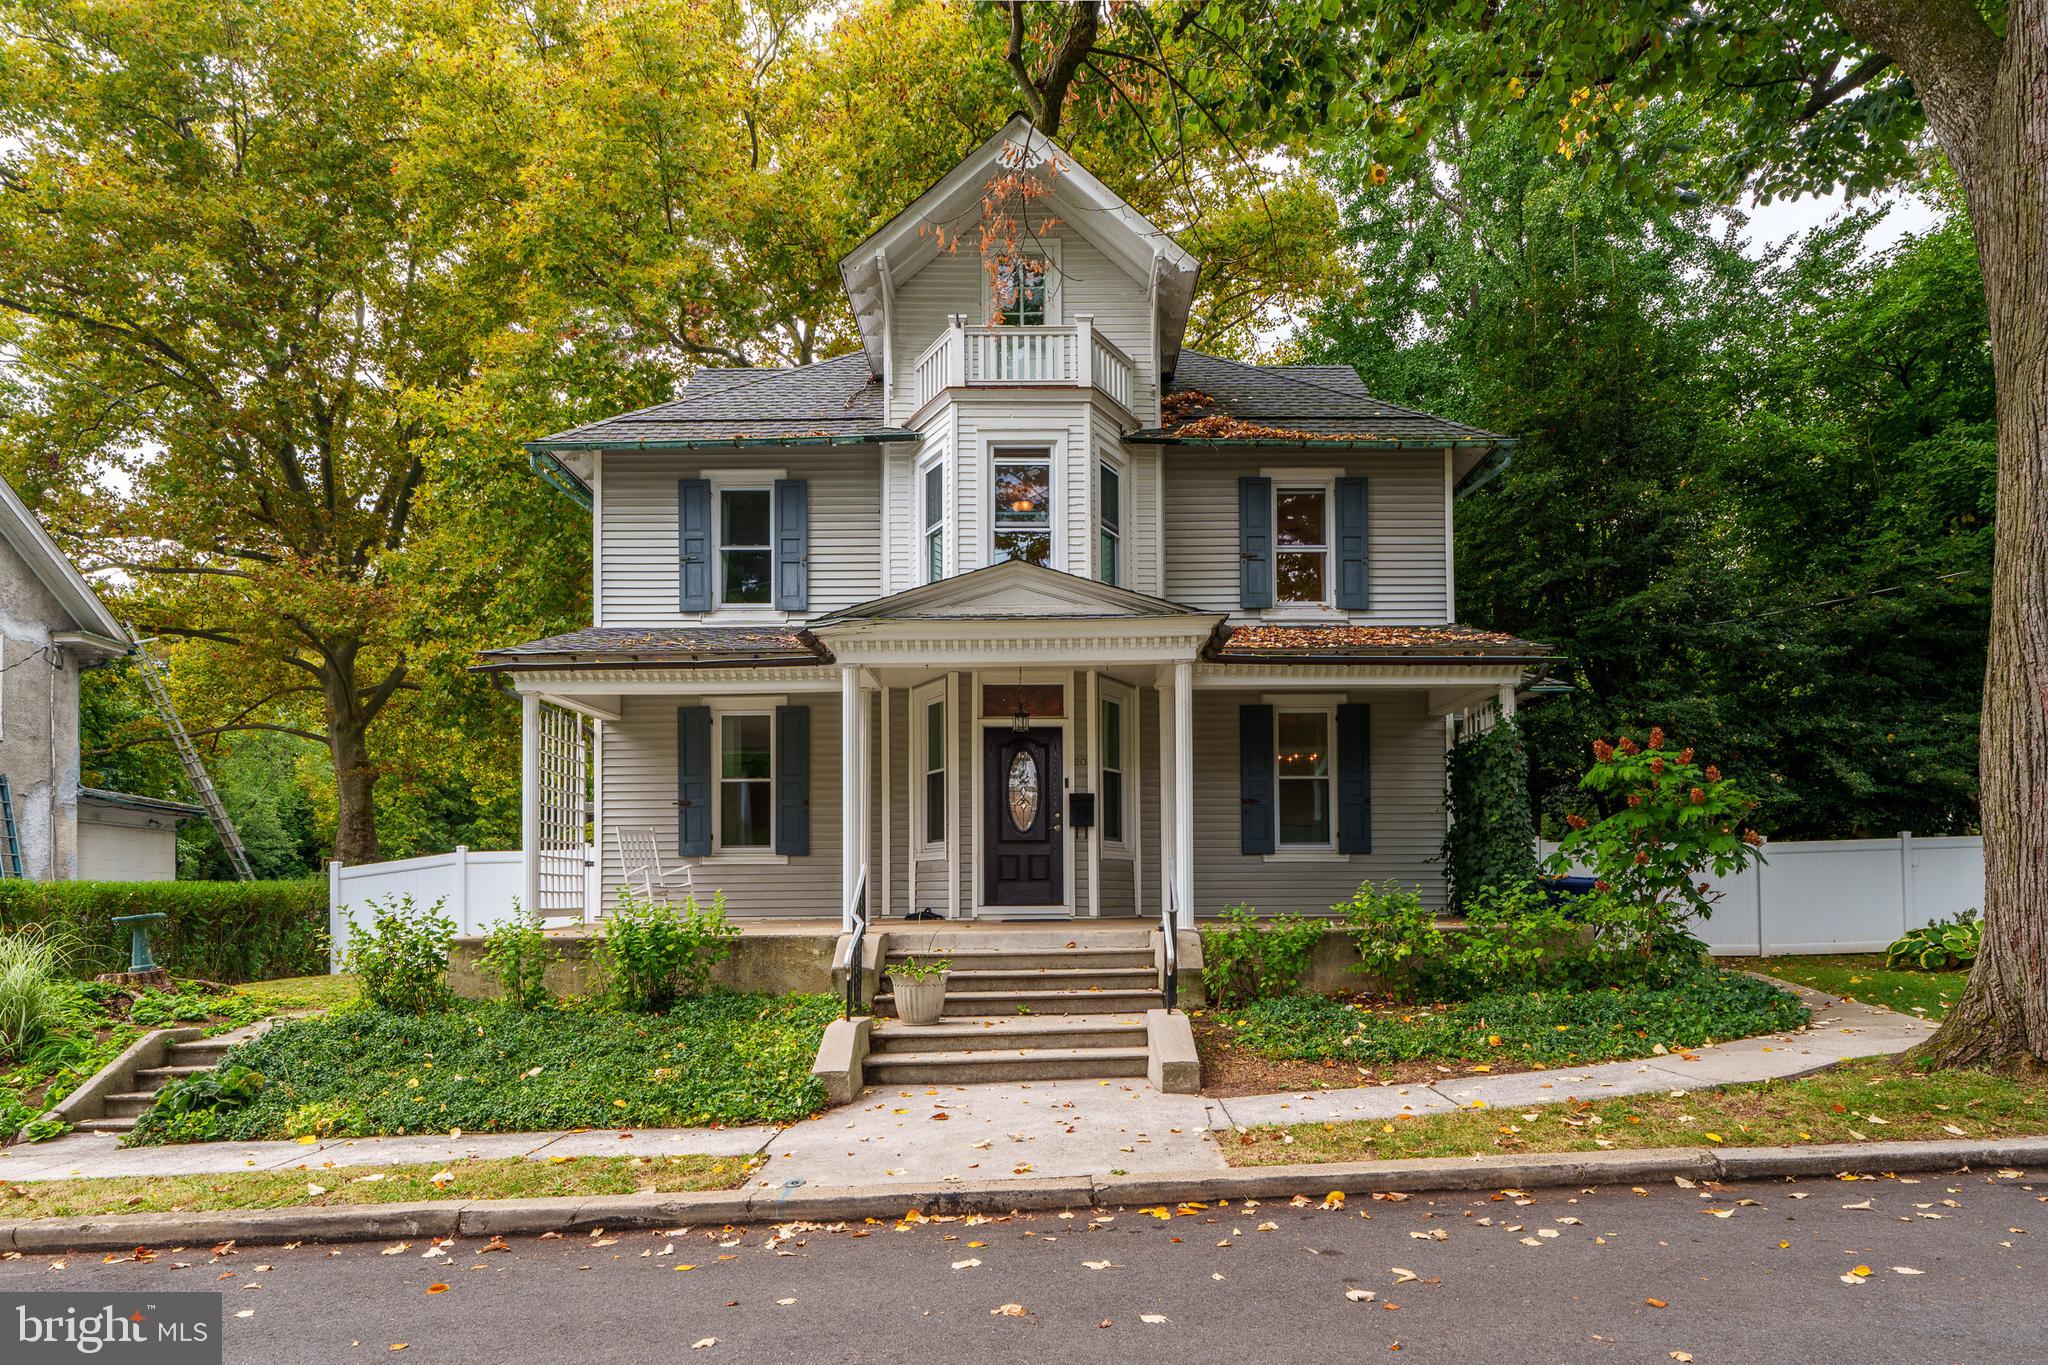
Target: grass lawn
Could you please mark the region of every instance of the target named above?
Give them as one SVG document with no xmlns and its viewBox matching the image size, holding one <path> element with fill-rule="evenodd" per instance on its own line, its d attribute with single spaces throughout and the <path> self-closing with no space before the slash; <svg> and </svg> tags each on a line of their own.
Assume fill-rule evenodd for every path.
<svg viewBox="0 0 2048 1365">
<path fill-rule="evenodd" d="M 265 1014 L 288 1013 L 333 1009 L 356 1000 L 358 993 L 358 980 L 352 973 L 289 978 L 247 983 L 235 987 L 235 992 L 254 1001 Z"/>
<path fill-rule="evenodd" d="M 466 1002 L 426 1015 L 399 1014 L 359 1005 L 282 1023 L 234 1049 L 222 1063 L 220 1077 L 244 1067 L 262 1077 L 252 1097 L 192 1103 L 168 1086 L 129 1139 L 135 1144 L 275 1138 L 635 1127 L 667 1127 L 795 1121 L 824 1107 L 825 1093 L 810 1071 L 824 1026 L 841 1008 L 832 997 L 716 993 L 681 1002 L 665 1014 L 632 1014 L 581 1006 L 518 1010 L 494 1003 Z"/>
<path fill-rule="evenodd" d="M 1311 1086 L 1437 1080 L 1448 1071 L 1497 1073 L 1620 1060 L 1804 1026 L 1810 1014 L 1790 993 L 1738 972 L 1704 971 L 1664 987 L 1633 985 L 1599 989 L 1502 992 L 1455 1003 L 1408 1005 L 1307 995 L 1258 1000 L 1240 1008 L 1206 1011 L 1194 1023 L 1210 1094 L 1226 1094 Z"/>
<path fill-rule="evenodd" d="M 445 1199 L 456 1200 L 718 1190 L 737 1187 L 751 1168 L 750 1158 L 681 1155 L 657 1158 L 602 1157 L 478 1159 L 448 1163 L 336 1168 L 305 1167 L 289 1171 L 82 1179 L 23 1183 L 0 1189 L 0 1219 L 202 1210 L 309 1208 Z"/>
<path fill-rule="evenodd" d="M 1950 1005 L 1960 997 L 1968 975 L 1967 970 L 1933 972 L 1885 968 L 1883 954 L 1854 954 L 1722 959 L 1732 969 L 1757 971 L 1850 999 L 1932 1019 L 1941 1019 Z"/>
<path fill-rule="evenodd" d="M 1848 1062 L 1811 1077 L 1704 1091 L 1545 1105 L 1464 1110 L 1383 1122 L 1374 1120 L 1257 1127 L 1223 1141 L 1231 1165 L 1249 1166 L 1331 1161 L 1679 1146 L 1737 1146 L 2034 1135 L 2048 1133 L 2048 1086 L 1967 1070 L 1921 1072 L 1892 1057 Z"/>
</svg>

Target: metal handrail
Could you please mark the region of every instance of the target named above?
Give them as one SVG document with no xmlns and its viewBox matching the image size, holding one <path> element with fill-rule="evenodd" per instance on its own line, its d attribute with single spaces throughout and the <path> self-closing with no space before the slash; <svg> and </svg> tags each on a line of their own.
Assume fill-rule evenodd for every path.
<svg viewBox="0 0 2048 1365">
<path fill-rule="evenodd" d="M 1177 889 L 1173 882 L 1168 880 L 1166 904 L 1162 907 L 1163 954 L 1163 976 L 1162 985 L 1165 1008 L 1171 1010 L 1177 1007 Z"/>
<path fill-rule="evenodd" d="M 853 926 L 849 939 L 846 955 L 847 978 L 844 1017 L 850 1019 L 863 1004 L 862 995 L 863 979 L 862 950 L 867 924 L 866 900 L 868 871 L 865 863 L 860 867 L 852 900 L 849 907 Z"/>
</svg>

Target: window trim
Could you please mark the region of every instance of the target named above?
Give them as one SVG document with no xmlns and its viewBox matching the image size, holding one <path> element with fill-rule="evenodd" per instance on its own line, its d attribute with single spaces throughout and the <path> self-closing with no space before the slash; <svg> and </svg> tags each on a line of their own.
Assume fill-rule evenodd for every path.
<svg viewBox="0 0 2048 1365">
<path fill-rule="evenodd" d="M 1264 698 L 1274 708 L 1274 790 L 1273 794 L 1274 852 L 1265 857 L 1282 859 L 1336 854 L 1338 838 L 1339 755 L 1336 744 L 1338 699 L 1318 696 Z M 1311 714 L 1323 717 L 1329 758 L 1325 774 L 1319 778 L 1284 775 L 1280 769 L 1281 717 L 1287 714 Z M 1284 836 L 1281 794 L 1283 782 L 1305 783 L 1318 780 L 1326 784 L 1328 829 L 1327 838 L 1319 842 L 1288 842 Z"/>
<path fill-rule="evenodd" d="M 1126 467 L 1104 453 L 1098 456 L 1096 463 L 1096 505 L 1095 509 L 1096 533 L 1096 578 L 1110 587 L 1120 587 L 1127 576 L 1128 563 L 1125 529 L 1128 500 Z M 1104 473 L 1115 478 L 1117 495 L 1114 501 L 1115 527 L 1110 527 L 1103 518 L 1104 511 L 1110 507 L 1110 501 L 1103 497 Z M 1103 550 L 1104 540 L 1115 542 L 1116 573 L 1106 577 Z"/>
<path fill-rule="evenodd" d="M 1017 324 L 995 323 L 990 325 L 1048 327 L 1063 325 L 1063 272 L 1060 240 L 1054 236 L 1020 244 L 1017 254 L 1024 259 L 1036 258 L 1045 264 L 1047 276 L 1045 318 L 1041 324 Z M 981 272 L 981 309 L 979 320 L 985 322 L 995 316 L 995 289 L 990 269 Z"/>
<path fill-rule="evenodd" d="M 948 464 L 944 453 L 922 462 L 916 469 L 916 499 L 920 514 L 918 549 L 920 560 L 919 576 L 922 583 L 936 582 L 948 576 L 948 555 L 953 537 L 947 534 L 950 524 L 947 505 L 951 498 L 951 481 L 947 476 Z M 939 505 L 934 516 L 930 494 L 930 478 L 935 472 L 939 475 Z M 940 537 L 938 564 L 935 574 L 931 553 L 931 538 L 935 533 Z"/>
<path fill-rule="evenodd" d="M 781 697 L 750 697 L 725 701 L 711 701 L 711 748 L 712 778 L 711 858 L 725 863 L 761 863 L 786 864 L 789 856 L 775 852 L 779 821 L 777 794 L 778 727 L 776 721 L 777 708 L 787 700 Z M 728 782 L 766 782 L 770 794 L 768 839 L 764 844 L 726 847 L 723 826 L 723 786 Z M 768 778 L 727 779 L 723 773 L 723 725 L 726 718 L 763 717 L 768 721 Z"/>
<path fill-rule="evenodd" d="M 779 622 L 791 619 L 791 614 L 775 607 L 775 484 L 787 477 L 785 469 L 703 470 L 697 475 L 709 483 L 710 505 L 710 550 L 712 570 L 712 614 Z M 767 545 L 737 547 L 745 549 L 766 549 L 770 556 L 769 600 L 761 603 L 728 603 L 724 600 L 725 550 L 722 499 L 726 492 L 766 492 L 769 498 L 769 539 Z"/>
<path fill-rule="evenodd" d="M 955 796 L 953 777 L 951 718 L 943 714 L 948 700 L 945 679 L 937 679 L 910 689 L 910 703 L 914 735 L 913 758 L 917 780 L 911 795 L 913 832 L 912 845 L 919 859 L 944 859 L 947 855 L 947 833 L 945 817 Z M 930 828 L 926 800 L 927 779 L 935 770 L 945 778 L 945 808 L 939 829 Z M 935 705 L 941 707 L 941 744 L 936 764 L 930 751 L 929 708 Z"/>
<path fill-rule="evenodd" d="M 1008 561 L 997 556 L 996 536 L 1006 529 L 1043 533 L 1047 539 L 1046 567 L 1061 569 L 1064 546 L 1059 533 L 1060 511 L 1062 500 L 1059 478 L 1060 464 L 1052 445 L 990 445 L 984 489 L 988 507 L 987 528 L 987 564 L 992 565 Z M 1044 528 L 1027 526 L 1004 528 L 1000 509 L 995 504 L 996 475 L 1004 465 L 1043 465 L 1046 470 L 1047 507 Z"/>
</svg>

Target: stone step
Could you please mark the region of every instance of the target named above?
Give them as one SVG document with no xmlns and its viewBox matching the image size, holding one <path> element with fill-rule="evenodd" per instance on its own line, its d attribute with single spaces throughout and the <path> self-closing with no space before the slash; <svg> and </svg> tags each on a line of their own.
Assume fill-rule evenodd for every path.
<svg viewBox="0 0 2048 1365">
<path fill-rule="evenodd" d="M 205 1073 L 213 1069 L 212 1064 L 180 1064 L 138 1070 L 134 1076 L 140 1089 L 154 1090 L 171 1081 Z"/>
<path fill-rule="evenodd" d="M 896 963 L 913 956 L 922 962 L 944 957 L 958 970 L 1017 970 L 1093 968 L 1154 968 L 1155 956 L 1150 948 L 1096 948 L 1092 947 L 1006 948 L 960 947 L 935 951 L 902 949 L 890 944 L 885 962 Z"/>
<path fill-rule="evenodd" d="M 870 1056 L 927 1054 L 937 1052 L 993 1051 L 1010 1052 L 1033 1048 L 1075 1049 L 1144 1047 L 1147 1042 L 1147 1027 L 1140 1021 L 1068 1015 L 1038 1017 L 989 1018 L 977 1021 L 942 1021 L 935 1025 L 911 1027 L 896 1020 L 879 1020 L 870 1036 Z"/>
<path fill-rule="evenodd" d="M 1003 1016 L 1034 1014 L 1141 1014 L 1148 1009 L 1163 1008 L 1163 994 L 1156 989 L 1080 990 L 1013 990 L 986 992 L 953 990 L 949 984 L 943 1011 L 943 1018 Z M 894 1016 L 893 994 L 885 991 L 875 997 L 874 1006 L 877 1016 Z"/>
<path fill-rule="evenodd" d="M 134 1118 L 144 1112 L 155 1102 L 155 1091 L 110 1093 L 105 1100 L 105 1116 L 112 1118 Z"/>
<path fill-rule="evenodd" d="M 95 1133 L 125 1134 L 132 1131 L 136 1120 L 132 1117 L 109 1117 L 81 1120 L 73 1126 L 76 1132 Z"/>
<path fill-rule="evenodd" d="M 1034 1048 L 1007 1053 L 978 1050 L 870 1056 L 863 1069 L 864 1079 L 874 1084 L 957 1084 L 1031 1080 L 1142 1077 L 1146 1074 L 1148 1053 L 1145 1047 L 1114 1048 Z"/>
<path fill-rule="evenodd" d="M 1060 990 L 1094 992 L 1139 989 L 1157 985 L 1158 973 L 1153 967 L 1099 969 L 1074 968 L 1011 970 L 957 970 L 949 972 L 947 992 L 949 996 L 956 992 L 975 993 Z"/>
</svg>

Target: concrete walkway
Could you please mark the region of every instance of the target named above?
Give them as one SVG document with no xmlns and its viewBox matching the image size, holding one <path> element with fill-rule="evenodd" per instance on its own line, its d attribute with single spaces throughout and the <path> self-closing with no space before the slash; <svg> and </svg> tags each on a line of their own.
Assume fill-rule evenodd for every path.
<svg viewBox="0 0 2048 1365">
<path fill-rule="evenodd" d="M 1933 1031 L 1935 1023 L 1781 982 L 1813 1009 L 1813 1023 L 1800 1032 L 1747 1039 L 1636 1061 L 1495 1076 L 1456 1076 L 1426 1085 L 1391 1085 L 1226 1098 L 1158 1094 L 1140 1081 L 1064 1081 L 940 1087 L 869 1087 L 855 1103 L 792 1126 L 343 1139 L 308 1144 L 286 1141 L 120 1149 L 111 1136 L 73 1135 L 42 1144 L 0 1147 L 0 1182 L 131 1175 L 215 1173 L 574 1155 L 765 1155 L 767 1163 L 749 1185 L 770 1188 L 959 1182 L 1223 1169 L 1225 1163 L 1213 1134 L 1260 1124 L 1385 1118 L 1474 1107 L 1506 1107 L 1720 1086 L 1795 1076 L 1853 1057 L 1903 1052 Z"/>
</svg>

